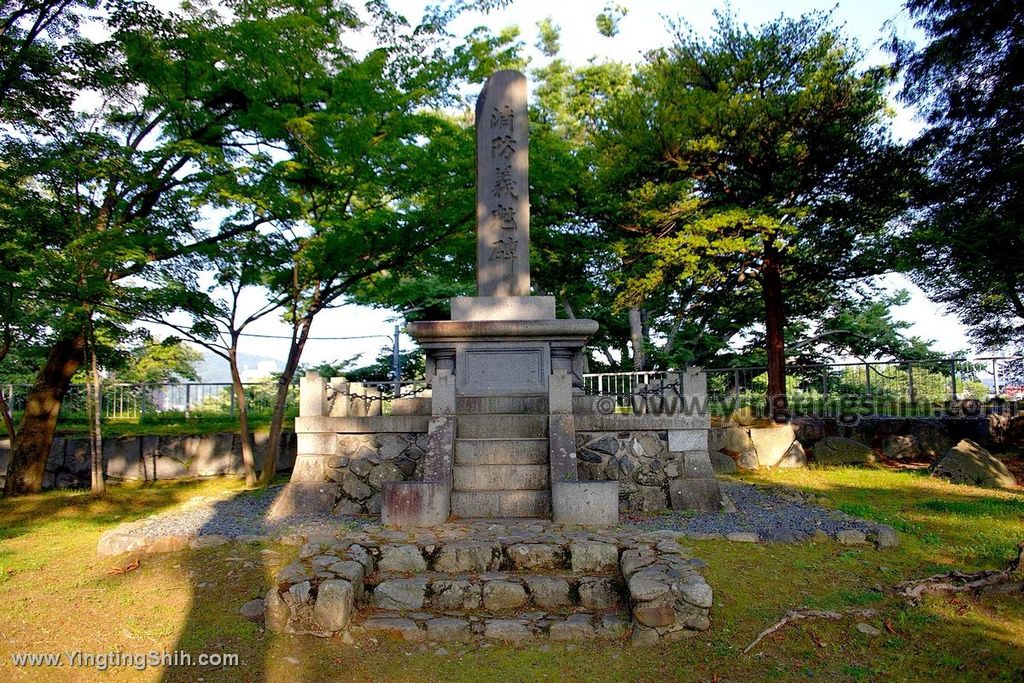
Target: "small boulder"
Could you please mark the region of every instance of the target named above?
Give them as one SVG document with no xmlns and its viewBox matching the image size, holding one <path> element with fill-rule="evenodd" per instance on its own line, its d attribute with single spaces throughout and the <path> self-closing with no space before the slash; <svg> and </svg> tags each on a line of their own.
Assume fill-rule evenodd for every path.
<svg viewBox="0 0 1024 683">
<path fill-rule="evenodd" d="M 254 621 L 258 621 L 263 617 L 265 609 L 265 602 L 263 598 L 258 598 L 246 602 L 239 610 L 239 614 L 245 618 Z"/>
<path fill-rule="evenodd" d="M 842 437 L 826 437 L 816 444 L 814 448 L 814 459 L 818 464 L 831 465 L 863 464 L 876 462 L 877 458 L 875 452 L 868 446 L 858 441 Z"/>
<path fill-rule="evenodd" d="M 968 439 L 963 439 L 943 455 L 931 468 L 932 476 L 948 478 L 951 482 L 956 483 L 996 488 L 1003 487 L 1007 488 L 1015 486 L 1016 482 L 1014 476 L 1003 463 L 978 444 Z"/>
<path fill-rule="evenodd" d="M 900 460 L 912 460 L 920 457 L 921 453 L 920 446 L 916 437 L 912 435 L 891 435 L 884 438 L 882 442 L 882 452 L 889 458 Z"/>
<path fill-rule="evenodd" d="M 328 580 L 320 583 L 314 607 L 314 619 L 326 632 L 337 632 L 347 627 L 352 616 L 354 603 L 354 590 L 352 584 L 345 580 Z"/>
<path fill-rule="evenodd" d="M 750 428 L 750 438 L 753 443 L 759 464 L 766 467 L 776 467 L 787 455 L 797 437 L 791 424 L 782 424 L 764 428 Z"/>
</svg>

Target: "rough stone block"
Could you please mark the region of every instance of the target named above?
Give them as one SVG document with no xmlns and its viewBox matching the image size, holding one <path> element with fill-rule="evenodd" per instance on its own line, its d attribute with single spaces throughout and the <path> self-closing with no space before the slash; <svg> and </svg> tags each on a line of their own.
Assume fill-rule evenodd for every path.
<svg viewBox="0 0 1024 683">
<path fill-rule="evenodd" d="M 341 496 L 339 484 L 304 482 L 290 482 L 282 487 L 278 495 L 268 512 L 268 518 L 278 518 L 296 515 L 315 514 L 332 514 L 336 499 Z"/>
<path fill-rule="evenodd" d="M 578 573 L 589 572 L 601 572 L 613 570 L 618 567 L 619 559 L 618 548 L 617 544 L 583 540 L 577 540 L 570 543 L 569 549 L 571 566 L 573 571 Z"/>
<path fill-rule="evenodd" d="M 696 510 L 708 512 L 720 511 L 722 503 L 722 494 L 720 486 L 717 480 L 713 478 L 706 479 L 678 479 L 670 481 L 669 488 L 672 510 Z"/>
<path fill-rule="evenodd" d="M 527 575 L 524 579 L 534 605 L 541 608 L 556 608 L 571 604 L 570 587 L 566 578 L 549 576 Z"/>
<path fill-rule="evenodd" d="M 750 428 L 750 437 L 756 451 L 759 464 L 763 467 L 776 467 L 787 454 L 796 439 L 796 435 L 793 426 L 788 423 L 762 428 Z"/>
<path fill-rule="evenodd" d="M 431 603 L 434 608 L 442 610 L 469 610 L 481 608 L 482 600 L 482 593 L 481 586 L 464 579 L 455 579 L 451 580 L 437 580 L 433 581 Z"/>
<path fill-rule="evenodd" d="M 501 560 L 501 546 L 496 543 L 467 541 L 450 543 L 442 546 L 433 561 L 434 571 L 454 574 L 471 572 L 480 573 L 495 571 L 499 568 Z"/>
<path fill-rule="evenodd" d="M 465 641 L 471 639 L 472 635 L 470 624 L 467 620 L 448 617 L 440 617 L 431 619 L 426 622 L 426 630 L 428 639 L 438 641 Z"/>
<path fill-rule="evenodd" d="M 682 454 L 682 477 L 688 479 L 701 479 L 714 477 L 714 469 L 707 451 L 690 451 Z"/>
<path fill-rule="evenodd" d="M 381 582 L 374 590 L 371 597 L 371 605 L 383 609 L 406 610 L 417 610 L 423 608 L 427 583 L 427 578 L 411 578 L 409 579 L 392 579 Z"/>
<path fill-rule="evenodd" d="M 706 450 L 708 447 L 708 430 L 697 429 L 695 430 L 670 430 L 667 432 L 668 440 L 668 449 L 673 452 L 692 451 Z"/>
<path fill-rule="evenodd" d="M 563 549 L 557 545 L 541 543 L 521 543 L 508 546 L 506 553 L 513 566 L 517 569 L 535 569 L 539 568 L 550 569 L 562 568 L 565 558 Z"/>
<path fill-rule="evenodd" d="M 610 609 L 618 604 L 618 596 L 613 583 L 610 579 L 602 578 L 586 578 L 581 581 L 579 588 L 580 604 L 587 609 L 597 610 Z"/>
<path fill-rule="evenodd" d="M 618 523 L 618 501 L 619 487 L 617 481 L 589 481 L 587 482 L 552 482 L 552 505 L 554 522 L 558 524 L 598 527 L 613 526 Z"/>
<path fill-rule="evenodd" d="M 347 627 L 353 613 L 354 597 L 354 592 L 352 584 L 345 580 L 329 580 L 320 582 L 313 613 L 314 619 L 325 631 L 334 632 L 342 630 Z"/>
<path fill-rule="evenodd" d="M 498 611 L 515 609 L 527 603 L 527 593 L 521 584 L 511 581 L 495 580 L 484 584 L 482 594 L 484 608 L 489 610 Z"/>
<path fill-rule="evenodd" d="M 381 550 L 381 557 L 378 563 L 379 569 L 383 571 L 406 572 L 421 572 L 427 569 L 426 561 L 416 545 L 384 545 Z"/>
<path fill-rule="evenodd" d="M 447 521 L 450 510 L 450 490 L 448 484 L 437 482 L 390 481 L 384 484 L 384 500 L 381 516 L 382 524 L 397 528 L 437 526 Z"/>
</svg>

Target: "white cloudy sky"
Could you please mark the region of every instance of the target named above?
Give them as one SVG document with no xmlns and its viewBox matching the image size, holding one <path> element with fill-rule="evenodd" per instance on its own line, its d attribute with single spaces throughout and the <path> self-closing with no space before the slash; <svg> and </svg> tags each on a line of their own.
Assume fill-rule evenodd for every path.
<svg viewBox="0 0 1024 683">
<path fill-rule="evenodd" d="M 665 17 L 683 18 L 699 32 L 707 32 L 714 23 L 713 10 L 727 7 L 721 0 L 619 0 L 629 11 L 620 24 L 620 33 L 612 40 L 598 34 L 593 20 L 607 3 L 603 0 L 574 0 L 570 3 L 547 0 L 514 0 L 507 8 L 484 15 L 477 13 L 460 18 L 452 29 L 459 36 L 481 24 L 496 30 L 513 24 L 520 27 L 523 41 L 531 47 L 537 40 L 536 23 L 549 15 L 561 29 L 561 57 L 577 64 L 591 59 L 639 62 L 646 50 L 666 44 L 670 38 Z M 841 0 L 837 2 L 806 0 L 735 0 L 730 4 L 743 21 L 755 25 L 783 14 L 793 15 L 812 10 L 832 10 L 835 21 L 860 43 L 868 63 L 879 63 L 886 59 L 881 43 L 894 31 L 903 38 L 918 38 L 898 0 Z M 365 353 L 364 360 L 372 359 L 382 347 L 391 343 L 385 336 L 392 334 L 396 314 L 352 305 L 322 313 L 313 325 L 313 337 L 381 335 L 372 339 L 342 340 L 312 339 L 307 346 L 303 361 L 309 364 L 342 359 Z M 885 285 L 894 289 L 907 288 L 912 294 L 911 302 L 897 311 L 897 316 L 913 324 L 911 333 L 937 341 L 937 348 L 952 353 L 972 349 L 958 320 L 945 314 L 904 277 L 895 275 L 884 278 Z M 262 338 L 248 338 L 244 352 L 283 360 L 287 349 L 286 342 Z M 912 137 L 921 126 L 907 109 L 897 106 L 893 129 L 902 139 Z M 413 23 L 422 14 L 423 0 L 393 0 L 392 5 Z M 254 327 L 253 331 L 265 334 L 286 334 L 286 327 L 268 320 Z M 410 348 L 413 340 L 402 336 L 402 347 Z M 543 59 L 535 50 L 530 50 L 534 60 Z"/>
</svg>

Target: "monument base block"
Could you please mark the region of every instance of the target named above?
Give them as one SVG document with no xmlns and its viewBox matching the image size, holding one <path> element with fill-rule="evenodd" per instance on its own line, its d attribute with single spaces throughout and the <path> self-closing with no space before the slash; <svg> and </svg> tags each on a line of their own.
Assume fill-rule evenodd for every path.
<svg viewBox="0 0 1024 683">
<path fill-rule="evenodd" d="M 448 520 L 450 509 L 450 488 L 446 483 L 427 481 L 389 481 L 384 484 L 384 498 L 381 519 L 383 525 L 398 528 L 432 527 L 443 524 Z"/>
<path fill-rule="evenodd" d="M 555 299 L 551 296 L 479 296 L 475 297 L 455 297 L 451 299 L 451 320 L 456 321 L 484 321 L 507 320 L 517 321 L 550 320 L 555 319 Z"/>
<path fill-rule="evenodd" d="M 618 481 L 586 481 L 582 482 L 552 482 L 552 498 L 553 520 L 556 524 L 575 525 L 594 527 L 604 527 L 613 526 L 618 523 Z"/>
</svg>

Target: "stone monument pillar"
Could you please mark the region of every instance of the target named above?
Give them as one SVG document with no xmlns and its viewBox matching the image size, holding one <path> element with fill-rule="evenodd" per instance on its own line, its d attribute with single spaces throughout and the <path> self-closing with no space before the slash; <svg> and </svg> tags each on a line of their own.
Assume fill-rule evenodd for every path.
<svg viewBox="0 0 1024 683">
<path fill-rule="evenodd" d="M 491 75 L 478 99 L 476 109 L 477 221 L 477 297 L 512 296 L 528 296 L 530 291 L 529 248 L 528 117 L 526 102 L 526 79 L 520 72 L 505 70 Z"/>
</svg>

